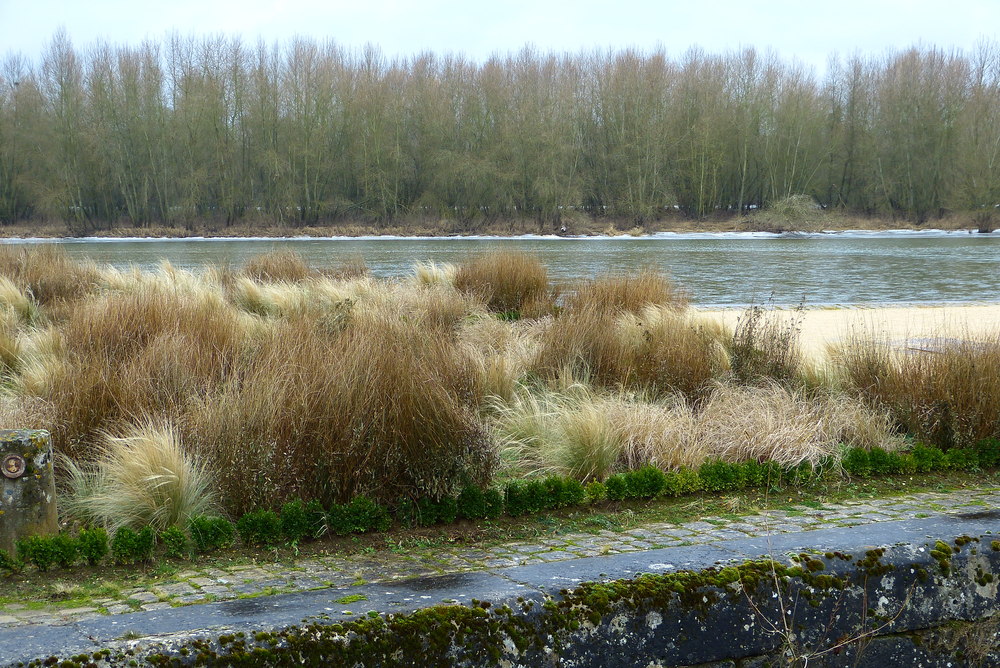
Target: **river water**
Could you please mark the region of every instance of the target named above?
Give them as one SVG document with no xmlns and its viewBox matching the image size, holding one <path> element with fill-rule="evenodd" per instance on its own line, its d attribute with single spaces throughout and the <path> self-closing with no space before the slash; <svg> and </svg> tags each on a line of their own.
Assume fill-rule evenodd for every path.
<svg viewBox="0 0 1000 668">
<path fill-rule="evenodd" d="M 58 243 L 72 256 L 125 267 L 131 264 L 152 269 L 164 259 L 181 268 L 196 268 L 212 263 L 237 266 L 250 256 L 274 250 L 294 250 L 316 266 L 332 266 L 359 254 L 377 276 L 400 276 L 409 273 L 416 261 L 457 262 L 494 248 L 513 249 L 535 253 L 548 268 L 553 281 L 569 281 L 608 272 L 628 272 L 651 266 L 668 272 L 701 307 L 734 306 L 771 301 L 776 304 L 929 304 L 975 302 L 1000 302 L 1000 234 L 930 231 L 859 232 L 775 235 L 757 233 L 669 234 L 641 237 L 402 238 L 398 237 L 259 239 L 118 239 L 6 240 L 13 244 Z"/>
</svg>

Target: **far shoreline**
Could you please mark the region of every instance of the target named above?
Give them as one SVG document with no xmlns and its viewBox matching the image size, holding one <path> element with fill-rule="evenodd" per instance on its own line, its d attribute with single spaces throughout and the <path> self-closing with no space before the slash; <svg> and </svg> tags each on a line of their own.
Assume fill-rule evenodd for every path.
<svg viewBox="0 0 1000 668">
<path fill-rule="evenodd" d="M 558 223 L 529 220 L 468 221 L 417 219 L 381 223 L 359 220 L 350 220 L 311 225 L 299 225 L 267 221 L 247 221 L 229 224 L 209 220 L 189 222 L 183 225 L 145 225 L 80 223 L 71 221 L 42 221 L 9 223 L 0 226 L 0 241 L 81 240 L 114 239 L 322 239 L 399 237 L 404 238 L 565 238 L 574 239 L 597 238 L 646 238 L 672 235 L 692 235 L 755 234 L 764 237 L 803 234 L 818 235 L 844 233 L 867 234 L 894 232 L 970 234 L 987 236 L 1000 231 L 975 221 L 968 214 L 952 214 L 923 223 L 917 223 L 900 218 L 856 216 L 835 211 L 822 211 L 813 216 L 793 219 L 775 218 L 762 213 L 745 216 L 696 220 L 673 216 L 641 225 L 629 220 L 568 216 Z"/>
</svg>

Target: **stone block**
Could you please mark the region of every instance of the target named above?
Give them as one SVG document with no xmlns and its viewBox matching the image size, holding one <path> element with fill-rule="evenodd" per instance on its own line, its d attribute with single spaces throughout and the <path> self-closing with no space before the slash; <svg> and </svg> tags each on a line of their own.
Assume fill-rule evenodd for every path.
<svg viewBox="0 0 1000 668">
<path fill-rule="evenodd" d="M 52 448 L 49 432 L 42 430 L 0 430 L 0 548 L 13 552 L 15 541 L 23 536 L 58 533 L 58 522 Z"/>
</svg>

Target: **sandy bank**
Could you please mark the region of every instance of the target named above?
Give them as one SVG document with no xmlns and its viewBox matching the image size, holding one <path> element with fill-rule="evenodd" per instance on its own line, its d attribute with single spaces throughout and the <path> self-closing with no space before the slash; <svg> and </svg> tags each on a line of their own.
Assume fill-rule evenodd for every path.
<svg viewBox="0 0 1000 668">
<path fill-rule="evenodd" d="M 926 339 L 943 338 L 975 338 L 1000 333 L 1000 304 L 960 305 L 906 307 L 808 308 L 801 310 L 777 310 L 775 315 L 785 322 L 796 321 L 800 329 L 800 341 L 805 354 L 816 357 L 824 354 L 828 345 L 835 345 L 860 338 L 865 339 L 874 338 L 900 345 L 921 346 Z M 720 319 L 729 327 L 734 327 L 744 311 L 737 309 L 697 310 L 704 317 Z"/>
</svg>

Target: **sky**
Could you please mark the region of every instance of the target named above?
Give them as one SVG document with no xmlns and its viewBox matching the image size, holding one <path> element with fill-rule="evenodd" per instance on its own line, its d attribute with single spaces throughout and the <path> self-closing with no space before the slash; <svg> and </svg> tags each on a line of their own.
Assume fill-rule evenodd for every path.
<svg viewBox="0 0 1000 668">
<path fill-rule="evenodd" d="M 981 38 L 996 40 L 1000 24 L 1000 0 L 512 0 L 485 2 L 462 0 L 171 0 L 167 2 L 135 0 L 0 0 L 0 57 L 15 51 L 33 60 L 39 58 L 57 30 L 64 27 L 75 46 L 83 50 L 100 38 L 113 44 L 137 44 L 148 38 L 160 42 L 172 30 L 184 35 L 237 34 L 249 41 L 285 42 L 297 35 L 333 40 L 351 48 L 373 43 L 388 55 L 411 55 L 424 51 L 462 53 L 477 61 L 532 45 L 539 50 L 576 53 L 587 50 L 632 47 L 649 50 L 662 46 L 670 56 L 679 56 L 692 47 L 719 54 L 751 45 L 824 72 L 830 55 L 879 54 L 918 45 L 971 50 Z"/>
</svg>

